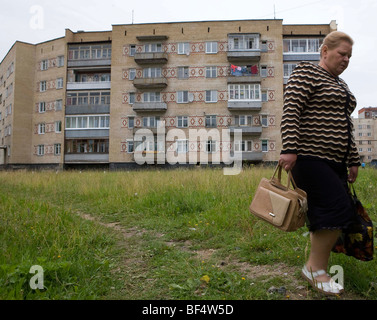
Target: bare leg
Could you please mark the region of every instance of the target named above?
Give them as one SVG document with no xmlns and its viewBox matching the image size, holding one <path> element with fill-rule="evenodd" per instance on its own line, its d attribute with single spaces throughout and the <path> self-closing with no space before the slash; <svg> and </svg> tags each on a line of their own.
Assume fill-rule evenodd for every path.
<svg viewBox="0 0 377 320">
<path fill-rule="evenodd" d="M 328 263 L 331 251 L 339 236 L 341 232 L 340 230 L 319 230 L 311 233 L 311 249 L 310 253 L 309 258 L 306 264 L 308 270 L 314 272 L 319 270 L 323 270 L 327 271 Z M 318 276 L 315 280 L 322 282 L 326 282 L 331 279 L 325 274 L 324 275 Z"/>
</svg>

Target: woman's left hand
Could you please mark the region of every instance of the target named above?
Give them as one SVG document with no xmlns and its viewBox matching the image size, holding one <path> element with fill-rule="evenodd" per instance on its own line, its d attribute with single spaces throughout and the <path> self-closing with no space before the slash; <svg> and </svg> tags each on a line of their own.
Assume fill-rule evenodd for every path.
<svg viewBox="0 0 377 320">
<path fill-rule="evenodd" d="M 348 178 L 348 182 L 353 183 L 356 181 L 358 174 L 358 166 L 352 166 L 354 167 L 350 167 L 349 170 Z"/>
</svg>

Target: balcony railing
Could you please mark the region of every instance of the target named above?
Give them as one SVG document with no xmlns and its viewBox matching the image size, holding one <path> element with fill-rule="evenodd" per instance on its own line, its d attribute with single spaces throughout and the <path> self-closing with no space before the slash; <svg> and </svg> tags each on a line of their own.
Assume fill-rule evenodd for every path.
<svg viewBox="0 0 377 320">
<path fill-rule="evenodd" d="M 164 52 L 150 52 L 148 53 L 135 53 L 135 62 L 142 65 L 145 64 L 166 64 L 168 61 L 168 54 Z"/>
<path fill-rule="evenodd" d="M 246 101 L 239 100 L 233 101 L 229 100 L 228 103 L 228 109 L 231 111 L 243 111 L 241 110 L 250 111 L 257 111 L 261 110 L 262 106 L 262 101 L 254 101 L 244 100 Z"/>
<path fill-rule="evenodd" d="M 158 77 L 160 78 L 135 78 L 133 82 L 135 87 L 139 89 L 162 89 L 166 88 L 168 84 L 167 79 L 163 77 Z"/>
<path fill-rule="evenodd" d="M 240 130 L 242 131 L 242 135 L 253 135 L 257 136 L 261 135 L 262 131 L 262 127 L 260 126 L 231 126 L 229 127 L 231 135 L 232 134 L 234 134 L 235 130 Z"/>
<path fill-rule="evenodd" d="M 92 82 L 68 82 L 67 85 L 67 90 L 94 90 L 111 89 L 111 81 L 94 81 Z"/>
<path fill-rule="evenodd" d="M 138 112 L 142 112 L 155 111 L 163 112 L 167 110 L 167 104 L 162 102 L 139 102 L 133 104 L 133 110 Z"/>
</svg>

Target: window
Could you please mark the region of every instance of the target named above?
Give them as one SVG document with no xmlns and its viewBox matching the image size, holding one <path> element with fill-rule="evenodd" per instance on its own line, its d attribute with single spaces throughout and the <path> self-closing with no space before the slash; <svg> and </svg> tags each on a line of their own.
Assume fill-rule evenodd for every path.
<svg viewBox="0 0 377 320">
<path fill-rule="evenodd" d="M 267 140 L 263 140 L 261 141 L 262 147 L 262 152 L 268 152 L 268 142 Z"/>
<path fill-rule="evenodd" d="M 156 117 L 152 116 L 150 117 L 143 117 L 143 126 L 145 127 L 152 128 L 156 128 L 157 126 L 157 122 L 159 121 L 159 117 Z"/>
<path fill-rule="evenodd" d="M 262 127 L 267 127 L 268 125 L 268 116 L 266 115 L 262 115 L 261 117 L 261 121 Z"/>
<path fill-rule="evenodd" d="M 47 86 L 46 81 L 41 81 L 40 84 L 40 92 L 45 92 L 47 88 Z"/>
<path fill-rule="evenodd" d="M 228 41 L 229 49 L 230 51 L 245 50 L 252 50 L 259 49 L 259 35 L 257 34 L 248 34 L 242 35 L 239 34 L 235 35 L 229 35 Z"/>
<path fill-rule="evenodd" d="M 217 42 L 206 42 L 206 53 L 211 54 L 217 53 L 218 51 Z"/>
<path fill-rule="evenodd" d="M 211 67 L 206 67 L 206 78 L 216 78 L 217 76 L 217 67 L 215 66 L 209 66 Z"/>
<path fill-rule="evenodd" d="M 62 89 L 63 87 L 63 78 L 58 78 L 56 84 L 56 88 L 58 89 Z"/>
<path fill-rule="evenodd" d="M 128 117 L 128 128 L 134 128 L 134 119 L 136 118 L 132 117 Z"/>
<path fill-rule="evenodd" d="M 161 68 L 146 68 L 144 69 L 143 70 L 143 77 L 146 78 L 160 78 L 161 76 Z"/>
<path fill-rule="evenodd" d="M 252 141 L 250 140 L 240 140 L 242 141 L 237 140 L 239 141 L 234 141 L 234 151 L 239 152 L 251 152 L 252 150 Z"/>
<path fill-rule="evenodd" d="M 133 153 L 134 151 L 134 141 L 130 140 L 128 141 L 127 142 L 127 153 Z"/>
<path fill-rule="evenodd" d="M 67 130 L 74 129 L 109 129 L 110 123 L 110 116 L 106 115 L 101 115 L 103 116 L 70 116 L 66 117 L 66 128 Z"/>
<path fill-rule="evenodd" d="M 229 92 L 229 100 L 254 100 L 261 101 L 260 85 L 261 84 L 232 84 L 228 86 Z"/>
<path fill-rule="evenodd" d="M 136 45 L 130 45 L 130 56 L 134 56 L 136 52 Z"/>
<path fill-rule="evenodd" d="M 296 64 L 284 64 L 284 78 L 289 78 L 289 77 L 295 68 L 296 66 Z"/>
<path fill-rule="evenodd" d="M 131 81 L 135 79 L 136 75 L 136 69 L 132 68 L 130 69 L 129 70 L 129 80 L 131 80 Z"/>
<path fill-rule="evenodd" d="M 216 151 L 216 141 L 211 140 L 207 140 L 209 141 L 206 141 L 206 152 L 209 153 L 215 153 Z"/>
<path fill-rule="evenodd" d="M 48 69 L 48 60 L 45 60 L 41 61 L 41 70 L 43 71 Z"/>
<path fill-rule="evenodd" d="M 153 43 L 151 44 L 145 44 L 145 47 L 144 48 L 146 53 L 151 52 L 162 52 L 162 45 L 159 43 Z"/>
<path fill-rule="evenodd" d="M 55 106 L 55 110 L 57 111 L 61 111 L 62 109 L 62 100 L 56 100 Z"/>
<path fill-rule="evenodd" d="M 188 79 L 189 77 L 189 67 L 178 67 L 178 78 L 181 79 Z"/>
<path fill-rule="evenodd" d="M 188 91 L 179 91 L 177 92 L 178 100 L 177 98 L 177 103 L 188 103 Z"/>
<path fill-rule="evenodd" d="M 176 149 L 177 153 L 187 153 L 188 151 L 188 140 L 176 140 Z"/>
<path fill-rule="evenodd" d="M 63 67 L 65 62 L 64 56 L 59 56 L 57 60 L 58 66 L 59 67 Z"/>
<path fill-rule="evenodd" d="M 206 115 L 206 121 L 205 119 L 206 127 L 212 128 L 217 126 L 217 120 L 216 122 L 217 116 L 215 115 Z"/>
<path fill-rule="evenodd" d="M 263 66 L 265 65 L 261 66 L 261 77 L 263 77 L 263 78 L 267 77 L 267 66 Z"/>
<path fill-rule="evenodd" d="M 110 103 L 110 93 L 109 91 L 95 92 L 83 92 L 79 91 L 81 92 L 71 92 L 67 93 L 67 106 L 91 105 L 109 105 Z"/>
<path fill-rule="evenodd" d="M 38 134 L 45 134 L 45 123 L 41 123 L 39 124 L 38 125 Z"/>
<path fill-rule="evenodd" d="M 283 52 L 286 53 L 318 53 L 321 45 L 323 41 L 323 39 L 313 38 L 311 39 L 284 39 L 283 42 Z"/>
<path fill-rule="evenodd" d="M 179 116 L 177 117 L 178 127 L 184 128 L 188 127 L 188 116 Z"/>
<path fill-rule="evenodd" d="M 39 156 L 43 156 L 45 152 L 44 149 L 44 145 L 38 145 L 37 150 L 38 157 Z"/>
<path fill-rule="evenodd" d="M 190 49 L 189 44 L 188 42 L 181 42 L 183 43 L 178 43 L 178 54 L 188 54 L 190 53 Z"/>
<path fill-rule="evenodd" d="M 57 133 L 61 133 L 62 131 L 62 121 L 56 121 L 55 124 L 55 132 Z"/>
<path fill-rule="evenodd" d="M 160 92 L 145 92 L 144 95 L 144 102 L 161 102 Z"/>
<path fill-rule="evenodd" d="M 134 104 L 135 102 L 135 94 L 136 93 L 132 92 L 130 93 L 129 94 L 129 104 Z"/>
<path fill-rule="evenodd" d="M 101 153 L 99 154 L 108 153 L 109 151 L 109 140 L 99 139 L 86 139 L 82 140 L 67 140 L 65 146 L 65 150 L 67 154 L 88 153 Z"/>
<path fill-rule="evenodd" d="M 206 90 L 206 102 L 209 103 L 213 103 L 217 102 L 217 91 L 215 90 Z"/>
<path fill-rule="evenodd" d="M 57 156 L 61 155 L 61 144 L 54 144 L 54 155 Z"/>
</svg>

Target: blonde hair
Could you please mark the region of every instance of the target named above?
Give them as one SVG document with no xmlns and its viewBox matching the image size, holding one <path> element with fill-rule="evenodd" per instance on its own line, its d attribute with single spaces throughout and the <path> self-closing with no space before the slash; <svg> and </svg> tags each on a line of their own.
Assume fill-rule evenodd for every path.
<svg viewBox="0 0 377 320">
<path fill-rule="evenodd" d="M 322 44 L 320 48 L 320 53 L 322 57 L 322 52 L 323 48 L 326 44 L 329 50 L 333 50 L 339 46 L 341 42 L 345 41 L 352 45 L 354 44 L 354 42 L 352 38 L 347 34 L 343 32 L 339 31 L 334 31 L 330 33 L 324 38 L 324 39 Z"/>
</svg>

